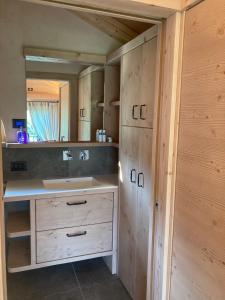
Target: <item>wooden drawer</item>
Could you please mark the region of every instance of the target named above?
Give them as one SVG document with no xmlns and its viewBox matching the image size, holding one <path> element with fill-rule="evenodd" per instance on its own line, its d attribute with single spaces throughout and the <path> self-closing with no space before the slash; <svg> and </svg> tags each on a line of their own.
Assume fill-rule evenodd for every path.
<svg viewBox="0 0 225 300">
<path fill-rule="evenodd" d="M 65 197 L 46 199 L 42 199 L 36 200 L 36 227 L 38 231 L 61 228 L 78 226 L 94 224 L 108 222 L 112 222 L 113 214 L 113 193 L 108 193 L 104 194 L 100 194 L 88 195 Z"/>
<path fill-rule="evenodd" d="M 110 251 L 112 250 L 112 223 L 105 223 L 103 224 L 92 225 L 77 227 L 60 229 L 49 231 L 37 232 L 37 263 L 52 261 L 61 259 L 96 253 Z"/>
</svg>

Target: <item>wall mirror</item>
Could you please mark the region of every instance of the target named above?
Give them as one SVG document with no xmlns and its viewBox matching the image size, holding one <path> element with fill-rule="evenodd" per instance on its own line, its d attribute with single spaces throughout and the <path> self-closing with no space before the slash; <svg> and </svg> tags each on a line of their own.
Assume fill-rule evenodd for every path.
<svg viewBox="0 0 225 300">
<path fill-rule="evenodd" d="M 55 58 L 56 62 L 50 58 L 33 56 L 29 55 L 29 57 L 25 55 L 26 63 L 26 90 L 27 112 L 27 130 L 29 142 L 70 142 L 94 141 L 94 136 L 91 132 L 93 122 L 97 122 L 95 128 L 102 125 L 102 110 L 96 105 L 95 110 L 91 102 L 92 92 L 97 96 L 96 101 L 103 101 L 104 97 L 104 78 L 103 71 L 97 71 L 101 68 L 92 66 L 88 63 L 73 62 Z M 91 70 L 96 68 L 95 74 L 99 74 L 99 79 L 95 80 L 95 76 L 88 72 L 82 76 L 82 71 L 87 69 Z M 98 114 L 93 121 L 91 119 L 92 107 Z M 63 55 L 59 50 L 57 56 Z"/>
</svg>

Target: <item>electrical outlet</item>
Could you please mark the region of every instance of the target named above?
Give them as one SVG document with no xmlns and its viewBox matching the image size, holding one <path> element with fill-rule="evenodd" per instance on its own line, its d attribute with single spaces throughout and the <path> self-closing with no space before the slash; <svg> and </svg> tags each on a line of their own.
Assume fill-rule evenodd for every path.
<svg viewBox="0 0 225 300">
<path fill-rule="evenodd" d="M 16 172 L 27 171 L 27 162 L 25 161 L 13 161 L 15 162 L 11 162 L 11 170 L 12 172 Z"/>
</svg>

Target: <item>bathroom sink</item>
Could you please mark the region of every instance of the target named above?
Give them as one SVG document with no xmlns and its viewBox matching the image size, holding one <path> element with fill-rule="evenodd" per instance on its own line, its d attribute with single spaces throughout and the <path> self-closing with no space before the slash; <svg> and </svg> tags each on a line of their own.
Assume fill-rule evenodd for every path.
<svg viewBox="0 0 225 300">
<path fill-rule="evenodd" d="M 92 177 L 81 177 L 79 178 L 73 178 L 55 179 L 43 180 L 43 184 L 46 189 L 81 189 L 94 187 L 99 185 L 98 181 Z"/>
</svg>

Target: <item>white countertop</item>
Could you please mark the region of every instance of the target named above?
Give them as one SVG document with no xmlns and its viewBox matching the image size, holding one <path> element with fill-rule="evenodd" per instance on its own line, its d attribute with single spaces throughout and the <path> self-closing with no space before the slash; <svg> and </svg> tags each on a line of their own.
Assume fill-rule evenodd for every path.
<svg viewBox="0 0 225 300">
<path fill-rule="evenodd" d="M 118 188 L 118 176 L 116 173 L 115 175 L 93 176 L 98 181 L 98 185 L 86 188 L 80 189 L 72 189 L 64 188 L 48 189 L 44 186 L 41 179 L 29 180 L 20 180 L 8 181 L 6 187 L 4 195 L 4 202 L 18 201 L 25 200 L 38 199 L 45 198 L 49 198 L 53 196 L 67 196 L 83 194 L 89 194 L 96 191 L 100 192 L 113 191 Z"/>
</svg>

